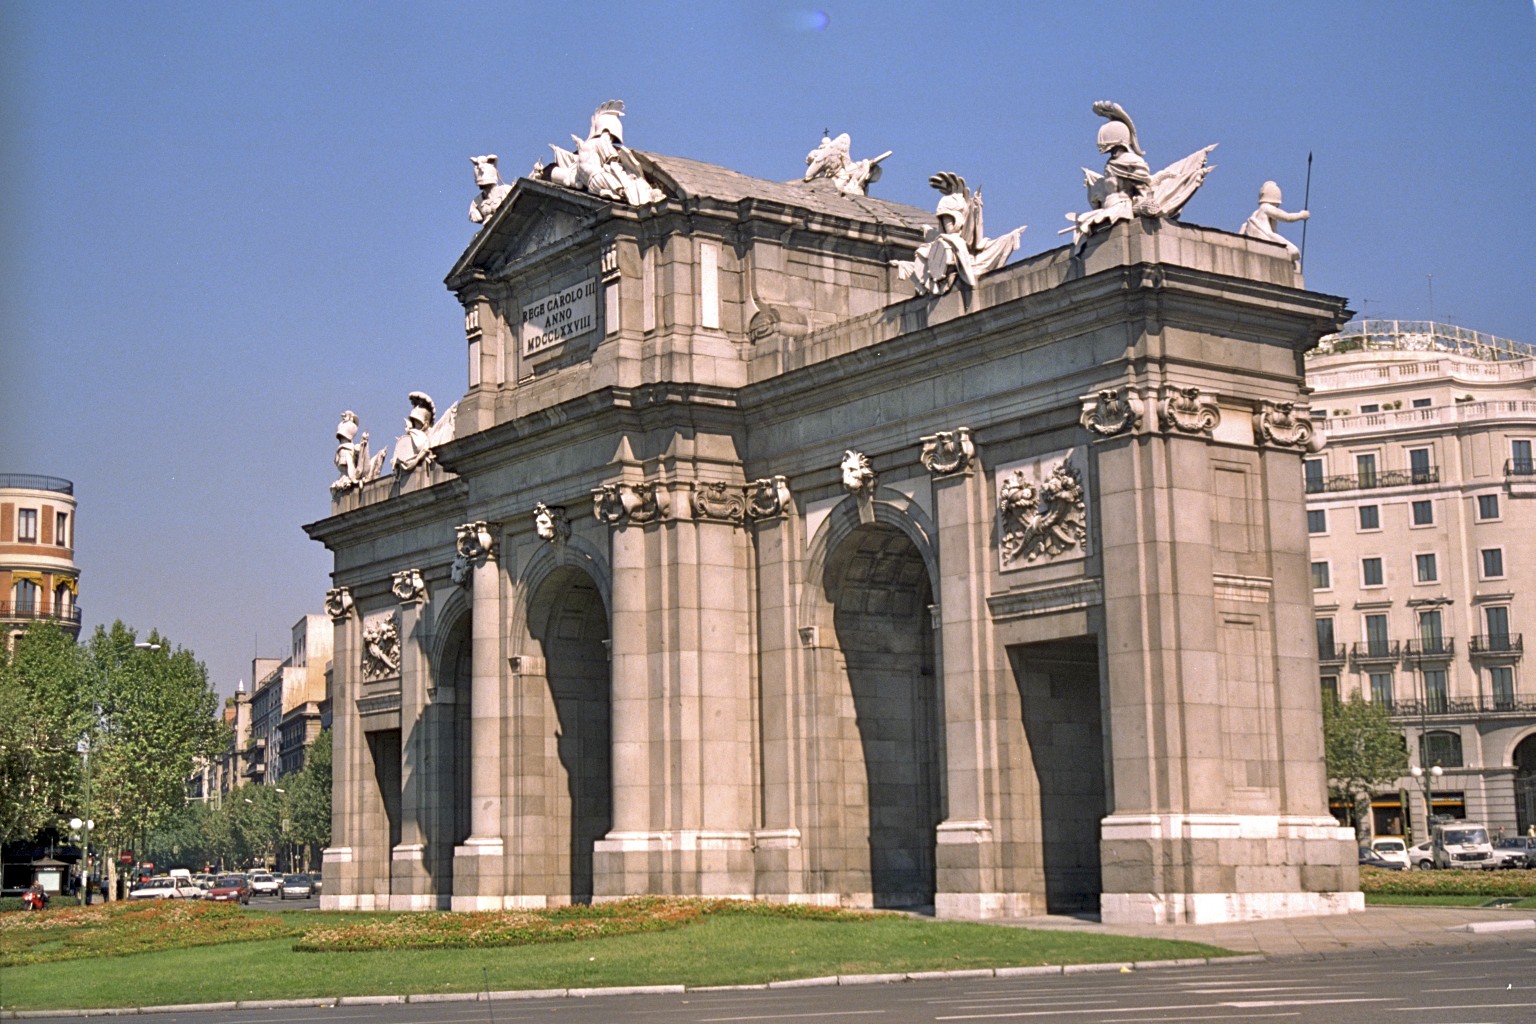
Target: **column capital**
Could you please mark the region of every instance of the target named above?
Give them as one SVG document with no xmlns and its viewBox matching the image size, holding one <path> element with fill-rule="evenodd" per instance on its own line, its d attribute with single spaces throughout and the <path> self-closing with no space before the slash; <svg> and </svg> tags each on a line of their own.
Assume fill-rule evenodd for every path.
<svg viewBox="0 0 1536 1024">
<path fill-rule="evenodd" d="M 920 461 L 935 478 L 948 476 L 969 474 L 974 464 L 976 451 L 969 427 L 960 427 L 953 431 L 942 431 L 920 438 L 923 446 Z"/>
</svg>

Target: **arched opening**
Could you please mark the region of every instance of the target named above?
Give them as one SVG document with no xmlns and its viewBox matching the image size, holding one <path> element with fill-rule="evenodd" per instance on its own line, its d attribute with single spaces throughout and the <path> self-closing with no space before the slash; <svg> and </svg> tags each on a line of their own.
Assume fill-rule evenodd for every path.
<svg viewBox="0 0 1536 1024">
<path fill-rule="evenodd" d="M 456 624 L 444 646 L 439 679 L 439 689 L 449 688 L 453 694 L 450 751 L 453 760 L 446 803 L 451 809 L 450 846 L 460 845 L 468 839 L 471 831 L 471 785 L 473 761 L 471 736 L 472 688 L 471 663 L 472 649 L 470 616 L 464 615 Z"/>
<path fill-rule="evenodd" d="M 545 855 L 551 868 L 546 891 L 556 895 L 567 882 L 571 902 L 590 902 L 593 895 L 593 845 L 612 828 L 611 715 L 607 609 L 594 581 L 583 570 L 565 565 L 548 575 L 530 599 L 529 630 L 543 657 L 545 683 L 542 712 L 530 725 L 538 729 L 538 736 L 525 733 L 525 740 L 541 744 L 545 752 L 544 791 Z"/>
<path fill-rule="evenodd" d="M 1512 759 L 1516 771 L 1514 785 L 1518 828 L 1521 833 L 1527 833 L 1536 823 L 1536 732 L 1522 739 L 1515 747 Z"/>
<path fill-rule="evenodd" d="M 867 870 L 869 889 L 875 907 L 931 905 L 934 901 L 936 827 L 942 819 L 942 769 L 941 712 L 935 670 L 934 634 L 931 625 L 932 590 L 927 566 L 913 541 L 898 528 L 878 523 L 858 526 L 830 554 L 822 580 L 836 638 L 833 705 L 840 709 L 839 745 L 843 782 L 840 798 L 847 864 L 853 879 Z"/>
</svg>

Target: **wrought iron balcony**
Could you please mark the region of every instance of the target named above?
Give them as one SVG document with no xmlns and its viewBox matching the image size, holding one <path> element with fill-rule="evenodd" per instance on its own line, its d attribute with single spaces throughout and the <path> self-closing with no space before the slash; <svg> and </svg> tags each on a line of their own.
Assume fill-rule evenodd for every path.
<svg viewBox="0 0 1536 1024">
<path fill-rule="evenodd" d="M 1392 718 L 1405 722 L 1415 719 L 1434 717 L 1462 717 L 1485 714 L 1519 714 L 1536 716 L 1536 695 L 1521 693 L 1493 693 L 1470 698 L 1441 699 L 1432 694 L 1428 701 L 1420 699 L 1396 700 L 1389 706 Z"/>
<path fill-rule="evenodd" d="M 73 485 L 71 481 L 51 476 L 31 474 L 0 473 L 0 488 L 49 491 L 73 496 Z"/>
<path fill-rule="evenodd" d="M 1487 635 L 1477 635 L 1470 638 L 1469 653 L 1475 657 L 1521 657 L 1523 653 L 1523 639 L 1521 633 L 1502 633 Z"/>
<path fill-rule="evenodd" d="M 1392 640 L 1370 640 L 1351 644 L 1351 659 L 1357 663 L 1380 662 L 1396 662 L 1402 657 L 1402 645 L 1400 641 Z"/>
<path fill-rule="evenodd" d="M 1510 459 L 1505 461 L 1504 472 L 1505 477 L 1516 476 L 1536 476 L 1536 460 L 1528 459 Z"/>
<path fill-rule="evenodd" d="M 1431 637 L 1414 639 L 1407 641 L 1404 652 L 1407 659 L 1415 661 L 1438 660 L 1450 660 L 1454 654 L 1454 639 L 1450 637 Z"/>
<path fill-rule="evenodd" d="M 1306 493 L 1333 492 L 1438 483 L 1440 478 L 1438 467 L 1429 467 L 1419 470 L 1388 470 L 1314 478 L 1306 480 Z"/>
<path fill-rule="evenodd" d="M 1348 654 L 1346 645 L 1335 643 L 1323 643 L 1319 642 L 1318 656 L 1320 664 L 1340 664 L 1346 661 Z"/>
<path fill-rule="evenodd" d="M 35 620 L 54 621 L 78 625 L 81 621 L 81 610 L 78 605 L 63 609 L 42 610 L 32 605 L 16 606 L 10 603 L 0 603 L 0 619 L 13 620 Z"/>
</svg>

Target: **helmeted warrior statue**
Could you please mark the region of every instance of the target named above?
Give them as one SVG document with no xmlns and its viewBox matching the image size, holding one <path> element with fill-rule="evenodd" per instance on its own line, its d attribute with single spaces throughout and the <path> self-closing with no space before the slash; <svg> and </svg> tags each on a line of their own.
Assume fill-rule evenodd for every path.
<svg viewBox="0 0 1536 1024">
<path fill-rule="evenodd" d="M 480 224 L 490 219 L 511 190 L 511 186 L 501 181 L 497 165 L 498 157 L 493 154 L 470 157 L 474 170 L 475 183 L 481 190 L 470 206 L 469 217 L 472 223 Z"/>
<path fill-rule="evenodd" d="M 930 185 L 944 194 L 937 206 L 938 229 L 929 229 L 929 239 L 918 247 L 912 260 L 892 260 L 891 264 L 902 279 L 910 280 L 919 295 L 938 296 L 947 293 L 958 278 L 967 288 L 974 288 L 980 276 L 1003 265 L 1019 246 L 1022 226 L 996 239 L 987 239 L 983 232 L 981 189 L 971 192 L 962 177 L 951 172 L 940 172 L 929 179 Z"/>
<path fill-rule="evenodd" d="M 625 105 L 619 100 L 610 100 L 599 106 L 592 116 L 588 137 L 584 140 L 573 135 L 574 153 L 551 144 L 556 163 L 550 166 L 536 164 L 531 176 L 546 179 L 570 188 L 586 191 L 606 199 L 623 202 L 636 207 L 662 201 L 666 195 L 647 179 L 644 166 L 635 152 L 624 146 L 622 120 Z"/>
<path fill-rule="evenodd" d="M 403 477 L 419 467 L 435 462 L 434 447 L 455 437 L 457 402 L 439 419 L 436 415 L 435 406 L 430 396 L 422 392 L 412 392 L 409 396 L 412 408 L 405 421 L 406 433 L 396 439 L 393 454 L 393 469 L 397 477 Z"/>
<path fill-rule="evenodd" d="M 333 462 L 342 475 L 331 484 L 332 493 L 338 495 L 377 478 L 386 456 L 381 452 L 369 457 L 369 434 L 362 431 L 360 441 L 355 443 L 359 430 L 359 422 L 355 413 L 349 410 L 343 413 L 336 431 L 338 444 Z"/>
<path fill-rule="evenodd" d="M 850 195 L 867 195 L 867 187 L 881 177 L 880 162 L 893 154 L 889 150 L 876 157 L 856 161 L 851 158 L 851 138 L 846 132 L 834 138 L 824 136 L 817 148 L 806 156 L 807 169 L 802 180 L 808 182 L 818 178 L 829 178 L 841 192 Z"/>
<path fill-rule="evenodd" d="M 1309 220 L 1311 214 L 1307 210 L 1291 213 L 1281 209 L 1282 191 L 1275 181 L 1266 181 L 1259 190 L 1258 207 L 1239 231 L 1242 235 L 1283 245 L 1295 263 L 1300 264 L 1300 251 L 1295 245 L 1278 233 L 1277 222 L 1291 222 Z"/>
<path fill-rule="evenodd" d="M 1073 225 L 1060 233 L 1073 232 L 1075 246 L 1080 248 L 1087 236 L 1097 229 L 1139 216 L 1175 218 L 1214 167 L 1207 164 L 1208 154 L 1217 146 L 1211 145 L 1156 173 L 1151 173 L 1131 118 L 1118 104 L 1111 101 L 1098 101 L 1093 104 L 1093 112 L 1107 121 L 1098 131 L 1097 147 L 1107 158 L 1103 176 L 1084 167 L 1084 181 L 1091 210 L 1084 213 L 1069 213 L 1065 216 Z"/>
</svg>

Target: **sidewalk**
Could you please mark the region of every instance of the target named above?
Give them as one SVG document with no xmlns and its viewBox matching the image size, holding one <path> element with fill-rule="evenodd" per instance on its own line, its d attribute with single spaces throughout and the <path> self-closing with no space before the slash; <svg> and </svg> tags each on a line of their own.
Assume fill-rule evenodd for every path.
<svg viewBox="0 0 1536 1024">
<path fill-rule="evenodd" d="M 1016 919 L 1001 923 L 1011 926 L 1048 929 L 1053 928 L 1110 934 L 1195 941 L 1241 952 L 1255 952 L 1274 957 L 1297 956 L 1324 956 L 1332 953 L 1461 946 L 1484 941 L 1506 941 L 1514 935 L 1526 934 L 1536 942 L 1536 911 L 1433 907 L 1369 907 L 1360 913 L 1201 925 L 1109 926 L 1094 921 L 1059 916 Z"/>
</svg>

